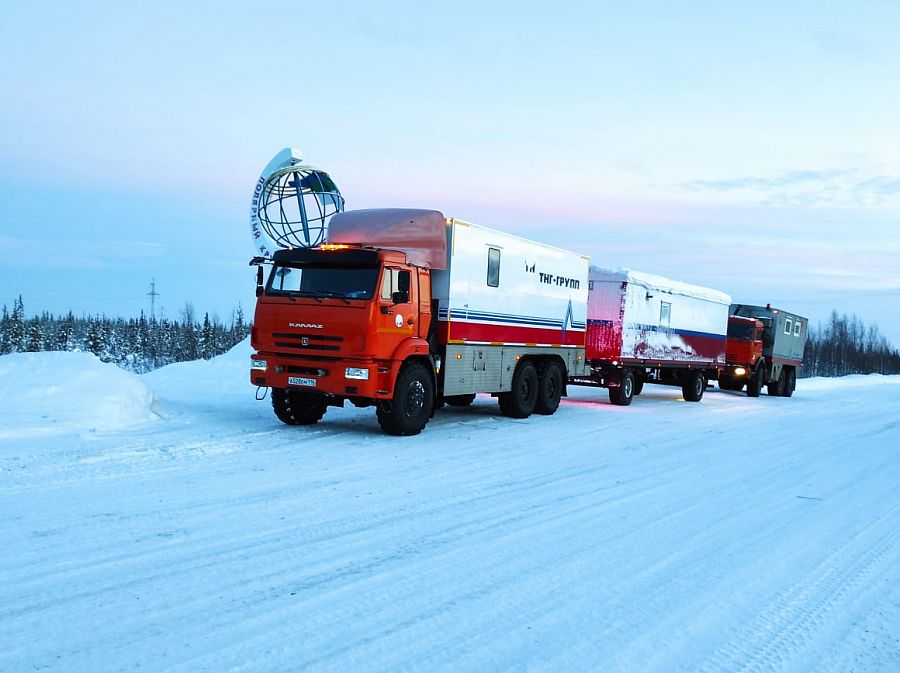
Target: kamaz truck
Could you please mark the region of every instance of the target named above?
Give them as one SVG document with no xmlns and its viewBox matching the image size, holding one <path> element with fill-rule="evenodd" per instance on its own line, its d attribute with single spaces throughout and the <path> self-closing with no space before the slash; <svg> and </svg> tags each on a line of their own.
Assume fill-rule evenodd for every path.
<svg viewBox="0 0 900 673">
<path fill-rule="evenodd" d="M 306 425 L 318 422 L 330 406 L 374 407 L 380 427 L 391 435 L 417 435 L 440 405 L 468 405 L 478 392 L 497 396 L 502 414 L 515 418 L 555 413 L 570 377 L 583 369 L 589 260 L 586 256 L 455 219 L 433 210 L 376 209 L 349 211 L 335 215 L 328 225 L 327 242 L 316 247 L 284 249 L 250 262 L 259 265 L 256 309 L 252 334 L 251 383 L 270 390 L 274 412 L 285 424 Z"/>
<path fill-rule="evenodd" d="M 741 304 L 731 304 L 726 349 L 726 366 L 719 378 L 719 387 L 724 390 L 739 391 L 745 388 L 749 397 L 758 397 L 765 386 L 769 396 L 791 397 L 795 389 L 797 376 L 802 363 L 808 325 L 807 318 L 776 308 Z"/>
</svg>

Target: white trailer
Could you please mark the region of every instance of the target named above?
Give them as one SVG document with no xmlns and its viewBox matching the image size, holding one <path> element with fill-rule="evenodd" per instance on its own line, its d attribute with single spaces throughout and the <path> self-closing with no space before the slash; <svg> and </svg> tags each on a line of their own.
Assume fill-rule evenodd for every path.
<svg viewBox="0 0 900 673">
<path fill-rule="evenodd" d="M 451 404 L 467 404 L 477 391 L 497 394 L 504 414 L 517 417 L 528 415 L 530 407 L 539 413 L 554 413 L 567 380 L 583 369 L 588 289 L 589 257 L 460 220 L 447 219 L 448 268 L 432 271 L 432 295 L 436 304 L 439 343 L 446 349 L 442 379 L 444 400 Z M 536 405 L 528 400 L 537 394 Z"/>
<path fill-rule="evenodd" d="M 726 293 L 646 273 L 620 268 L 590 267 L 586 356 L 592 374 L 587 382 L 609 387 L 611 402 L 622 405 L 630 404 L 633 395 L 640 393 L 645 382 L 682 386 L 686 401 L 700 401 L 708 379 L 717 377 L 719 369 L 724 366 L 730 298 Z"/>
</svg>

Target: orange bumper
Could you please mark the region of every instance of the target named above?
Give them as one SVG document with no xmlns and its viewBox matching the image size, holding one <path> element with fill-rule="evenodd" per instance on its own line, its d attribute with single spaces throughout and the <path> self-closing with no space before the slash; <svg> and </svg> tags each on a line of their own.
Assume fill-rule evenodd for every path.
<svg viewBox="0 0 900 673">
<path fill-rule="evenodd" d="M 341 359 L 326 361 L 318 361 L 261 352 L 251 355 L 250 382 L 255 386 L 294 389 L 342 397 L 354 397 L 376 399 L 388 399 L 392 397 L 394 384 L 400 363 L 394 361 Z"/>
</svg>

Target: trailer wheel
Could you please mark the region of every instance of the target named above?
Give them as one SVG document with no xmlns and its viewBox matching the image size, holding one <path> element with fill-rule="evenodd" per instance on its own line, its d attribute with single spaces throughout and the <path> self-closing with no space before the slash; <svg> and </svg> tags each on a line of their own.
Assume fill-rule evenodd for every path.
<svg viewBox="0 0 900 673">
<path fill-rule="evenodd" d="M 698 402 L 702 399 L 705 389 L 705 379 L 702 371 L 689 371 L 682 386 L 683 397 L 687 401 L 694 402 Z"/>
<path fill-rule="evenodd" d="M 291 389 L 273 388 L 271 398 L 274 411 L 279 420 L 288 425 L 311 425 L 317 423 L 324 415 L 326 411 L 325 399 L 320 395 L 313 394 Z"/>
<path fill-rule="evenodd" d="M 552 361 L 545 365 L 540 377 L 537 399 L 535 409 L 536 413 L 544 415 L 552 415 L 557 410 L 561 400 L 563 381 L 563 375 L 561 369 L 557 363 Z"/>
<path fill-rule="evenodd" d="M 784 392 L 786 384 L 786 377 L 785 370 L 783 367 L 778 378 L 775 382 L 767 384 L 767 391 L 769 396 L 784 396 Z"/>
<path fill-rule="evenodd" d="M 627 406 L 631 404 L 634 394 L 634 375 L 630 370 L 624 369 L 621 374 L 619 386 L 609 388 L 608 392 L 611 403 L 618 406 Z"/>
<path fill-rule="evenodd" d="M 475 401 L 476 393 L 471 394 L 455 395 L 443 397 L 443 400 L 447 405 L 455 407 L 463 407 L 471 405 Z"/>
<path fill-rule="evenodd" d="M 644 379 L 640 376 L 634 376 L 633 395 L 637 396 L 641 394 L 645 383 Z"/>
<path fill-rule="evenodd" d="M 388 404 L 379 403 L 376 410 L 377 419 L 383 431 L 391 435 L 406 436 L 419 434 L 425 426 L 431 416 L 434 403 L 434 390 L 431 376 L 423 365 L 414 362 L 404 366 L 397 378 L 393 398 Z"/>
<path fill-rule="evenodd" d="M 753 398 L 758 398 L 764 385 L 765 375 L 765 366 L 760 365 L 753 377 L 749 378 L 747 381 L 747 396 Z"/>
<path fill-rule="evenodd" d="M 787 375 L 785 384 L 785 388 L 783 392 L 783 397 L 791 397 L 795 389 L 796 385 L 796 371 L 792 368 L 787 370 Z"/>
<path fill-rule="evenodd" d="M 502 414 L 512 418 L 526 418 L 535 410 L 538 394 L 539 383 L 537 371 L 531 362 L 523 361 L 518 366 L 514 374 L 512 382 L 512 391 L 498 394 L 499 405 Z"/>
</svg>

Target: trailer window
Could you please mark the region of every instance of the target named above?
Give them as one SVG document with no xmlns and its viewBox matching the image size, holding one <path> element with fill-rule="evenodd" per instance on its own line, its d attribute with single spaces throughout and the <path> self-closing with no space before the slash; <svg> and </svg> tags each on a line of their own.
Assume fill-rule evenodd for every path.
<svg viewBox="0 0 900 673">
<path fill-rule="evenodd" d="M 660 309 L 660 326 L 666 328 L 670 327 L 671 309 L 671 303 L 667 302 L 661 302 Z"/>
<path fill-rule="evenodd" d="M 488 251 L 487 276 L 487 285 L 493 287 L 499 287 L 500 267 L 500 250 L 496 248 L 489 248 Z"/>
<path fill-rule="evenodd" d="M 793 324 L 791 319 L 786 317 L 785 322 L 785 326 L 784 333 L 787 335 L 791 335 L 793 328 Z"/>
<path fill-rule="evenodd" d="M 801 328 L 802 326 L 800 321 L 796 321 L 794 324 L 794 336 L 799 337 L 800 337 L 801 332 Z"/>
</svg>

